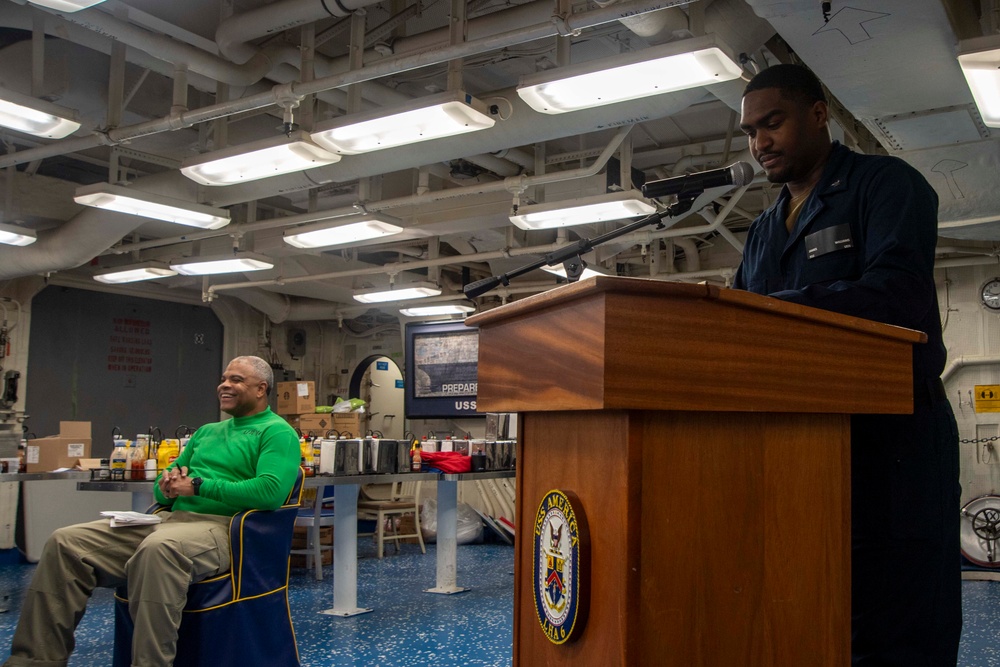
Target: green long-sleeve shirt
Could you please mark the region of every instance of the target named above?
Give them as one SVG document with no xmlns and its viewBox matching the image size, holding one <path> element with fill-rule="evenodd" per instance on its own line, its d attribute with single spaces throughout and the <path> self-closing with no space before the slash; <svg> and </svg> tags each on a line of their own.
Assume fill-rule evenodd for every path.
<svg viewBox="0 0 1000 667">
<path fill-rule="evenodd" d="M 182 453 L 167 469 L 188 466 L 188 477 L 201 477 L 203 481 L 198 496 L 184 496 L 169 500 L 162 494 L 157 483 L 154 492 L 156 501 L 174 510 L 223 515 L 231 515 L 246 509 L 275 509 L 283 504 L 294 483 L 301 459 L 297 434 L 287 422 L 268 408 L 257 414 L 202 426 L 193 435 Z"/>
</svg>

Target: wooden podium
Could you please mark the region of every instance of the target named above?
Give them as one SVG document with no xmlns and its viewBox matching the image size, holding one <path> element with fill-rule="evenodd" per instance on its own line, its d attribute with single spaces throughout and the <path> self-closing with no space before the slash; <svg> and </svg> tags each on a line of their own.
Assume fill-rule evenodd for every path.
<svg viewBox="0 0 1000 667">
<path fill-rule="evenodd" d="M 520 413 L 518 441 L 514 617 L 514 666 L 656 667 L 845 666 L 850 664 L 850 413 L 912 413 L 912 344 L 925 341 L 924 334 L 729 289 L 628 278 L 598 276 L 468 318 L 480 330 L 478 411 Z M 589 591 L 586 625 L 564 644 L 552 643 L 542 631 L 533 599 L 533 522 L 540 503 L 549 490 L 573 491 L 589 526 L 589 577 L 580 584 Z"/>
</svg>

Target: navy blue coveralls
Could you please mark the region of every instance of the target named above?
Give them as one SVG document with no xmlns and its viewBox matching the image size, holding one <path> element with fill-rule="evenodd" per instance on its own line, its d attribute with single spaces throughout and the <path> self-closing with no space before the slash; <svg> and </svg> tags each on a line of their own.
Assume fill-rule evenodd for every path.
<svg viewBox="0 0 1000 667">
<path fill-rule="evenodd" d="M 929 342 L 913 346 L 914 415 L 856 415 L 852 417 L 852 664 L 909 667 L 955 665 L 961 628 L 960 535 L 960 498 L 957 425 L 939 378 L 946 358 L 933 275 L 934 252 L 937 236 L 937 195 L 918 171 L 895 157 L 857 155 L 835 141 L 830 158 L 790 234 L 786 230 L 789 194 L 784 186 L 776 202 L 758 217 L 750 228 L 734 287 L 805 305 L 926 332 Z"/>
</svg>

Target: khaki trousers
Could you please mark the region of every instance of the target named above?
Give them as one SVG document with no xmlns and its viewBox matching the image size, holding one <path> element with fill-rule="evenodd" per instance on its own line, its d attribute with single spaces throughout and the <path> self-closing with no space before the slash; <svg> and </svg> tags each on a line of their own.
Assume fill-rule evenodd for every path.
<svg viewBox="0 0 1000 667">
<path fill-rule="evenodd" d="M 11 657 L 4 663 L 5 667 L 65 667 L 75 645 L 74 632 L 95 587 L 116 587 L 127 583 L 130 613 L 135 623 L 132 653 L 133 667 L 170 667 L 175 656 L 178 631 L 189 584 L 230 570 L 229 527 L 230 517 L 186 512 L 161 512 L 162 524 L 111 528 L 107 519 L 62 528 L 55 531 L 46 543 L 26 595 L 12 643 Z"/>
</svg>

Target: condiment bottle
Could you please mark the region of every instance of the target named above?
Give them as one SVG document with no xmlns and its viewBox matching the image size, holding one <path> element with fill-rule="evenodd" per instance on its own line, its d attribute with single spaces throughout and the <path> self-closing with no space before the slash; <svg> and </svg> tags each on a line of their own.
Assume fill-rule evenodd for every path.
<svg viewBox="0 0 1000 667">
<path fill-rule="evenodd" d="M 128 454 L 129 441 L 122 439 L 114 439 L 115 445 L 111 456 L 110 465 L 110 469 L 111 479 L 115 481 L 123 481 L 126 477 L 126 469 L 129 465 Z"/>
<path fill-rule="evenodd" d="M 166 469 L 180 454 L 180 441 L 176 438 L 166 438 L 161 443 L 157 451 L 157 468 L 161 471 Z"/>
<path fill-rule="evenodd" d="M 147 458 L 147 451 L 149 440 L 148 434 L 138 434 L 133 444 L 129 451 L 129 463 L 128 467 L 131 473 L 126 476 L 133 481 L 140 481 L 145 479 L 145 462 Z"/>
<path fill-rule="evenodd" d="M 420 472 L 422 468 L 422 464 L 421 447 L 418 441 L 416 442 L 411 453 L 411 472 Z"/>
</svg>

